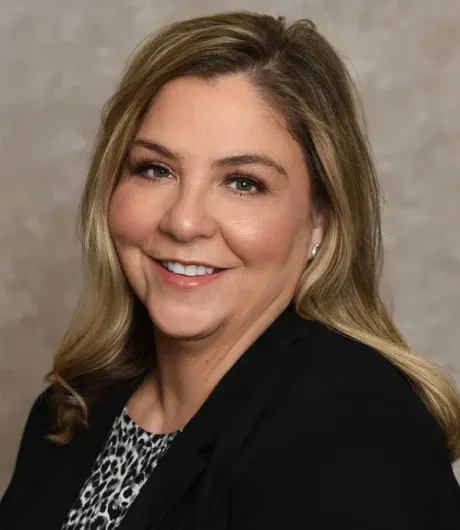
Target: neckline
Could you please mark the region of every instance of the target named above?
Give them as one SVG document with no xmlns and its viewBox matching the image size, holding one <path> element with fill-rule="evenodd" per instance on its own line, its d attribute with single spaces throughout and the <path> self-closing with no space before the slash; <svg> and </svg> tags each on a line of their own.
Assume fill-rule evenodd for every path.
<svg viewBox="0 0 460 530">
<path fill-rule="evenodd" d="M 133 427 L 137 432 L 147 436 L 149 440 L 150 439 L 157 440 L 161 438 L 171 437 L 176 435 L 180 433 L 183 429 L 178 430 L 166 433 L 157 433 L 146 430 L 135 422 L 130 416 L 126 406 L 124 406 L 122 410 L 121 417 L 121 422 L 124 429 L 129 426 Z"/>
</svg>

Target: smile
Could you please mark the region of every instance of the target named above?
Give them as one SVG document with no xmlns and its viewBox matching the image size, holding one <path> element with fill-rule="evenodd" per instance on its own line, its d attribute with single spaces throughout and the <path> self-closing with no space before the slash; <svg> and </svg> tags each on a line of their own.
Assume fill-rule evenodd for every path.
<svg viewBox="0 0 460 530">
<path fill-rule="evenodd" d="M 189 277 L 197 276 L 201 276 L 213 274 L 220 271 L 222 269 L 208 267 L 203 265 L 196 264 L 190 265 L 184 265 L 178 262 L 162 261 L 161 263 L 164 268 L 175 274 L 180 275 L 191 276 Z"/>
<path fill-rule="evenodd" d="M 161 261 L 154 259 L 153 262 L 157 275 L 161 282 L 170 287 L 182 291 L 193 291 L 212 284 L 224 275 L 228 271 L 225 269 L 214 268 L 201 264 L 187 264 L 171 261 Z"/>
</svg>

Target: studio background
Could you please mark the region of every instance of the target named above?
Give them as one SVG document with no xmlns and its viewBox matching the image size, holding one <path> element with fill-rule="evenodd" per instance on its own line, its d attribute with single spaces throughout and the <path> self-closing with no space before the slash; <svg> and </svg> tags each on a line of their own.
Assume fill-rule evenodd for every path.
<svg viewBox="0 0 460 530">
<path fill-rule="evenodd" d="M 170 2 L 155 0 L 0 0 L 0 459 L 0 496 L 3 492 L 12 471 L 22 429 L 31 404 L 43 386 L 42 379 L 75 306 L 81 282 L 79 248 L 75 233 L 76 209 L 84 179 L 101 106 L 112 91 L 128 55 L 139 40 L 165 23 L 191 16 L 227 10 L 244 9 L 313 20 L 345 57 L 363 94 L 370 135 L 386 200 L 384 219 L 386 260 L 384 281 L 386 297 L 392 304 L 396 321 L 410 343 L 418 352 L 447 368 L 460 384 L 460 2 L 456 0 L 388 0 L 381 2 L 366 0 L 244 0 L 175 0 Z"/>
</svg>

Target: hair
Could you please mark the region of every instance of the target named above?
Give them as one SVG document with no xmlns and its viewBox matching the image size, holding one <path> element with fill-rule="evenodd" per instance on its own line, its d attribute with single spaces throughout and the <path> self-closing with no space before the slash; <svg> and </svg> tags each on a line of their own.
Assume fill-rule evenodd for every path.
<svg viewBox="0 0 460 530">
<path fill-rule="evenodd" d="M 460 457 L 460 399 L 452 379 L 437 366 L 413 352 L 402 337 L 382 299 L 380 289 L 383 255 L 381 224 L 382 193 L 377 178 L 365 129 L 364 119 L 356 89 L 342 59 L 310 20 L 302 19 L 287 25 L 284 17 L 275 17 L 249 12 L 228 12 L 194 18 L 169 24 L 140 43 L 128 61 L 116 91 L 105 104 L 79 211 L 79 228 L 82 245 L 84 283 L 78 306 L 54 358 L 53 365 L 45 380 L 51 384 L 56 408 L 56 429 L 50 438 L 64 445 L 88 425 L 89 410 L 107 391 L 121 381 L 143 376 L 152 368 L 153 334 L 147 311 L 134 294 L 121 269 L 108 228 L 108 207 L 129 147 L 154 96 L 168 81 L 183 76 L 198 76 L 207 81 L 230 75 L 245 75 L 264 99 L 283 115 L 289 132 L 303 148 L 311 180 L 313 204 L 324 212 L 327 226 L 320 250 L 301 277 L 295 295 L 296 310 L 303 318 L 319 322 L 377 350 L 406 376 L 444 431 L 451 461 Z"/>
</svg>

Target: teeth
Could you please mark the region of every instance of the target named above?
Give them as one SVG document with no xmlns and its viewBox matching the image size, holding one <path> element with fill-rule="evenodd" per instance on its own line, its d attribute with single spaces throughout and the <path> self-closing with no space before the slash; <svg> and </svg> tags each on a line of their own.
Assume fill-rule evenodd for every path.
<svg viewBox="0 0 460 530">
<path fill-rule="evenodd" d="M 179 263 L 174 263 L 172 269 L 172 271 L 176 274 L 184 274 L 185 269 L 183 265 Z"/>
<path fill-rule="evenodd" d="M 196 276 L 197 274 L 197 266 L 195 265 L 190 265 L 185 267 L 185 275 L 188 276 Z"/>
<path fill-rule="evenodd" d="M 206 267 L 200 265 L 196 267 L 196 273 L 198 276 L 205 275 L 206 273 Z M 211 270 L 212 272 L 212 269 Z"/>
<path fill-rule="evenodd" d="M 175 262 L 162 262 L 163 266 L 170 271 L 176 274 L 184 275 L 189 276 L 200 276 L 208 274 L 213 274 L 215 270 L 214 268 L 206 267 L 202 265 L 190 265 L 184 266 L 183 264 Z"/>
</svg>

